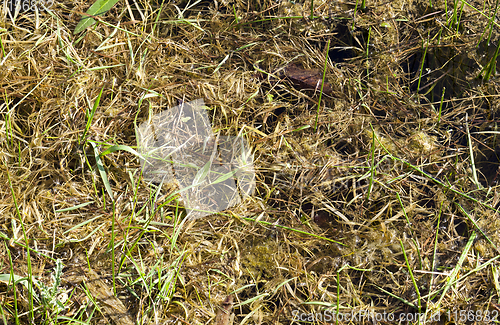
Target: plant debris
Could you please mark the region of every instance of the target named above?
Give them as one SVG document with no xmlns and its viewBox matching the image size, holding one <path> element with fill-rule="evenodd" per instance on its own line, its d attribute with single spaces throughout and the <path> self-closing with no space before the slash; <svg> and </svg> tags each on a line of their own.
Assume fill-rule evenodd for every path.
<svg viewBox="0 0 500 325">
<path fill-rule="evenodd" d="M 498 312 L 500 261 L 499 127 L 500 91 L 496 70 L 500 42 L 494 1 L 427 1 L 242 1 L 119 1 L 105 12 L 93 12 L 95 24 L 76 28 L 92 2 L 60 0 L 42 10 L 34 2 L 14 1 L 26 7 L 0 6 L 0 183 L 0 287 L 0 322 L 11 324 L 219 324 L 248 324 L 335 323 L 331 316 L 364 314 L 362 321 L 339 320 L 339 324 L 456 324 L 489 323 Z M 245 139 L 245 157 L 254 162 L 253 195 L 244 195 L 230 204 L 233 194 L 247 191 L 235 173 L 237 162 L 222 155 L 230 139 Z M 176 159 L 179 168 L 154 179 L 161 170 L 144 163 L 144 153 L 158 154 L 160 149 L 180 154 Z M 177 115 L 187 128 L 176 128 L 169 116 L 177 107 L 202 98 L 204 119 Z M 151 150 L 143 151 L 138 143 L 142 123 L 155 125 L 150 137 Z M 222 186 L 226 197 L 194 188 L 211 172 L 211 183 Z M 207 125 L 211 136 L 182 151 L 189 138 L 201 140 Z M 155 141 L 167 141 L 163 127 L 180 143 L 155 145 Z M 226 168 L 208 168 L 221 161 L 231 162 Z M 190 209 L 200 211 L 204 217 L 190 218 Z M 165 168 L 167 157 L 158 155 L 157 163 Z"/>
<path fill-rule="evenodd" d="M 217 313 L 216 320 L 216 325 L 229 325 L 233 323 L 232 319 L 234 319 L 234 315 L 231 311 L 233 307 L 233 296 L 229 295 L 224 300 L 221 305 Z"/>
<path fill-rule="evenodd" d="M 295 64 L 289 63 L 283 70 L 283 74 L 287 79 L 291 81 L 294 86 L 299 90 L 312 90 L 315 92 L 321 90 L 322 82 L 322 75 L 321 71 L 314 69 L 304 69 Z M 333 96 L 333 89 L 329 83 L 325 80 L 322 91 L 329 96 Z"/>
<path fill-rule="evenodd" d="M 121 301 L 115 297 L 112 290 L 93 269 L 86 269 L 82 271 L 83 268 L 75 268 L 71 271 L 69 271 L 67 276 L 65 276 L 65 280 L 69 282 L 73 285 L 78 284 L 84 281 L 87 289 L 92 297 L 101 303 L 101 306 L 105 314 L 113 320 L 116 325 L 132 325 L 136 323 L 130 317 L 127 309 Z"/>
</svg>

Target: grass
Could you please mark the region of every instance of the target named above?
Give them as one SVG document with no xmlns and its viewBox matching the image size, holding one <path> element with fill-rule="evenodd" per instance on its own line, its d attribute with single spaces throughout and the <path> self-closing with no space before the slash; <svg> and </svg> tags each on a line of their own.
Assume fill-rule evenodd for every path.
<svg viewBox="0 0 500 325">
<path fill-rule="evenodd" d="M 317 130 L 318 120 L 320 111 L 322 95 L 323 95 L 323 90 L 325 82 L 326 73 L 328 64 L 328 55 L 330 47 L 330 40 L 328 40 L 326 47 L 326 53 L 325 62 L 324 66 L 322 79 L 320 92 L 318 101 L 316 118 L 314 126 L 315 131 Z M 311 8 L 313 3 L 311 0 Z"/>
<path fill-rule="evenodd" d="M 491 315 L 499 308 L 499 219 L 497 123 L 500 91 L 495 79 L 500 40 L 497 21 L 498 1 L 365 2 L 293 1 L 160 1 L 98 2 L 109 10 L 89 10 L 90 3 L 61 1 L 43 11 L 27 11 L 10 18 L 5 6 L 0 8 L 0 181 L 5 185 L 0 191 L 0 324 L 161 324 L 171 322 L 187 324 L 275 324 L 302 323 L 299 316 L 367 312 L 413 317 L 410 324 L 451 323 L 466 324 L 461 315 L 479 311 Z M 207 181 L 215 158 L 194 170 L 193 184 L 181 188 L 179 181 L 148 182 L 139 162 L 148 155 L 137 145 L 138 126 L 165 110 L 202 97 L 214 133 L 220 136 L 241 136 L 250 143 L 256 176 L 256 191 L 235 206 L 203 218 L 191 218 L 183 200 L 198 185 Z M 220 185 L 238 172 L 220 172 L 212 181 Z M 291 62 L 303 73 L 292 77 L 283 73 Z M 185 161 L 183 167 L 193 167 L 194 161 Z"/>
</svg>

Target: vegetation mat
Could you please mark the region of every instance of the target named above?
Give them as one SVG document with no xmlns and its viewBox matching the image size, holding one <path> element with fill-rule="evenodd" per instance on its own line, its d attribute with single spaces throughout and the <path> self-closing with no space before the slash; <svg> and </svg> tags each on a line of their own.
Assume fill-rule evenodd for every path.
<svg viewBox="0 0 500 325">
<path fill-rule="evenodd" d="M 498 54 L 500 46 L 497 1 L 458 0 L 396 1 L 257 0 L 97 1 L 94 5 L 81 1 L 42 1 L 4 0 L 0 9 L 0 289 L 0 324 L 395 324 L 467 324 L 496 322 L 500 311 L 499 191 L 500 171 Z M 144 178 L 137 132 L 139 125 L 170 109 L 201 98 L 215 137 L 243 137 L 252 152 L 256 189 L 237 204 L 197 219 L 189 216 L 179 183 L 172 178 L 157 182 Z"/>
</svg>

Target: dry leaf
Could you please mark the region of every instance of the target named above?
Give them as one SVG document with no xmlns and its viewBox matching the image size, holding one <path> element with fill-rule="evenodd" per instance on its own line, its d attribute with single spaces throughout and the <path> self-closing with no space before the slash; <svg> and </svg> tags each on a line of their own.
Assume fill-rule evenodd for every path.
<svg viewBox="0 0 500 325">
<path fill-rule="evenodd" d="M 216 318 L 216 325 L 228 325 L 232 324 L 231 318 L 232 314 L 231 312 L 233 305 L 233 297 L 234 296 L 230 295 L 226 297 L 226 298 L 222 303 L 217 313 Z"/>
<path fill-rule="evenodd" d="M 292 82 L 295 87 L 299 89 L 320 91 L 323 78 L 322 72 L 318 70 L 312 69 L 304 69 L 292 63 L 291 63 L 285 67 L 283 75 Z M 329 95 L 333 95 L 333 90 L 330 84 L 325 80 L 323 88 L 323 93 Z"/>
</svg>

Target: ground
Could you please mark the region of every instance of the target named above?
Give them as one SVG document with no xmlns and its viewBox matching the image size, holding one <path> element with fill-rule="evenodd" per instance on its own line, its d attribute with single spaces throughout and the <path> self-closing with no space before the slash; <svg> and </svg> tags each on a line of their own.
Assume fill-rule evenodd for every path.
<svg viewBox="0 0 500 325">
<path fill-rule="evenodd" d="M 498 3 L 467 1 L 273 1 L 269 0 L 173 1 L 97 1 L 97 7 L 85 2 L 4 0 L 0 13 L 0 184 L 0 321 L 4 324 L 326 324 L 331 323 L 350 324 L 470 324 L 495 321 L 500 310 L 499 191 L 498 93 L 497 60 L 500 44 L 496 17 Z M 245 138 L 253 156 L 255 191 L 234 206 L 200 218 L 190 218 L 179 180 L 151 181 L 143 173 L 137 129 L 154 115 L 201 98 L 214 135 Z"/>
</svg>

